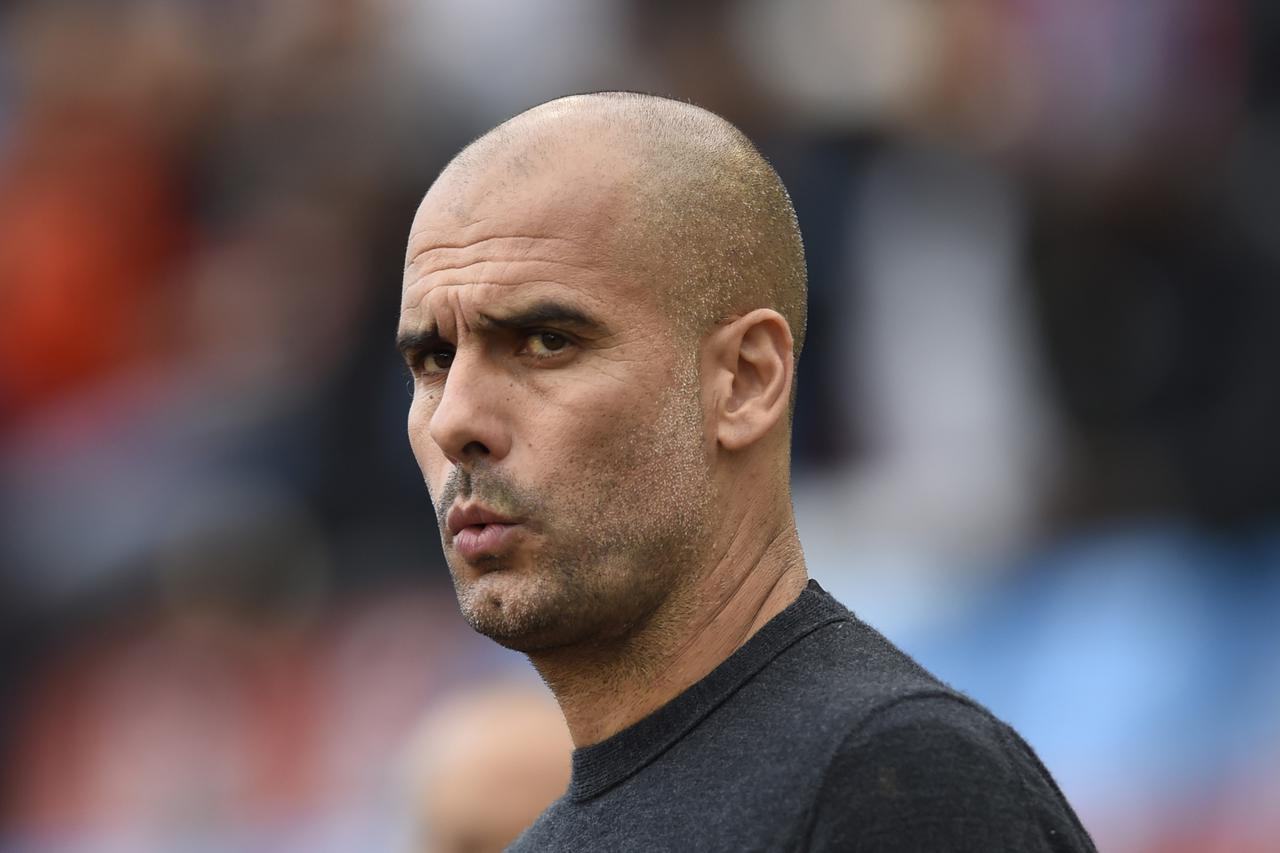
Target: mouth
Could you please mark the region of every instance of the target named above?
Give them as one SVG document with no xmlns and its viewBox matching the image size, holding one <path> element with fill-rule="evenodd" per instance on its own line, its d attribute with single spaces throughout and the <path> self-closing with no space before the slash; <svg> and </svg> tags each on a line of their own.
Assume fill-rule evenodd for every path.
<svg viewBox="0 0 1280 853">
<path fill-rule="evenodd" d="M 490 510 L 482 505 L 473 504 L 468 506 L 456 506 L 449 511 L 446 521 L 446 529 L 451 537 L 454 550 L 465 559 L 470 560 L 497 554 L 506 548 L 522 526 L 521 520 Z"/>
</svg>

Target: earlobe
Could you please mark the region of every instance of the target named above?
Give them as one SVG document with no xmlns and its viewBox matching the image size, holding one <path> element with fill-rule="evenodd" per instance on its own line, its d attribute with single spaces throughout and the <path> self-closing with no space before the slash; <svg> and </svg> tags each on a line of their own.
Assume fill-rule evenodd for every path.
<svg viewBox="0 0 1280 853">
<path fill-rule="evenodd" d="M 720 365 L 722 386 L 717 405 L 717 441 L 727 450 L 741 450 L 762 439 L 786 416 L 792 386 L 793 342 L 789 327 L 781 315 L 769 309 L 758 309 L 734 320 L 720 331 Z"/>
</svg>

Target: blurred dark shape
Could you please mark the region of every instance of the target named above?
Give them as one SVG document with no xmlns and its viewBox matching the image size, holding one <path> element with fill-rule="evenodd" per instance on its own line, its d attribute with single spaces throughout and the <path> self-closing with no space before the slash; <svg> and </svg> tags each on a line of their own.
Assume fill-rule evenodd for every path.
<svg viewBox="0 0 1280 853">
<path fill-rule="evenodd" d="M 1174 513 L 1214 526 L 1255 526 L 1280 516 L 1280 383 L 1275 382 L 1275 365 L 1280 364 L 1280 288 L 1280 221 L 1277 217 L 1276 80 L 1268 59 L 1277 43 L 1276 16 L 1255 4 L 1247 24 L 1229 5 L 1195 6 L 1196 14 L 1174 19 L 1173 45 L 1191 45 L 1190 55 L 1171 51 L 1151 124 L 1124 159 L 1113 161 L 1108 170 L 1065 190 L 1054 178 L 1034 186 L 1028 259 L 1056 393 L 1074 434 L 1078 465 L 1059 497 L 1058 518 L 1093 521 Z M 1239 48 L 1244 33 L 1252 41 L 1246 75 Z"/>
<path fill-rule="evenodd" d="M 1236 218 L 1220 210 L 1162 208 L 1108 211 L 1092 217 L 1058 213 L 1038 220 L 1033 256 L 1047 345 L 1062 407 L 1078 437 L 1077 494 L 1069 497 L 1066 513 L 1096 519 L 1183 511 L 1210 524 L 1244 525 L 1274 518 L 1280 510 L 1280 384 L 1274 379 L 1280 359 L 1280 290 L 1275 285 L 1280 269 L 1275 258 L 1251 244 Z"/>
<path fill-rule="evenodd" d="M 645 57 L 646 71 L 656 76 L 648 84 L 657 91 L 677 91 L 693 102 L 725 116 L 755 139 L 760 131 L 773 132 L 779 126 L 771 99 L 747 66 L 734 39 L 734 19 L 742 4 L 737 0 L 698 0 L 694 2 L 630 0 L 627 4 L 627 28 L 632 48 L 638 56 Z"/>
<path fill-rule="evenodd" d="M 1280 8 L 1267 0 L 1248 0 L 1245 4 L 1246 33 L 1250 71 L 1249 101 L 1251 109 L 1262 116 L 1274 121 L 1280 108 L 1280 56 L 1275 49 L 1280 39 Z"/>
<path fill-rule="evenodd" d="M 200 506 L 190 507 L 188 524 L 177 521 L 168 539 L 156 548 L 153 567 L 162 604 L 185 620 L 198 621 L 229 634 L 265 632 L 293 633 L 308 628 L 326 609 L 333 561 L 320 530 L 303 509 L 272 495 L 243 491 L 236 493 L 203 495 Z"/>
</svg>

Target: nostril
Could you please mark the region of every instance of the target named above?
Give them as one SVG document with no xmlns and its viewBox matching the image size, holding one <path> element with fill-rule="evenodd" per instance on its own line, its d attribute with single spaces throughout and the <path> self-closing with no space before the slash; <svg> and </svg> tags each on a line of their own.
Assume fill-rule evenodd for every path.
<svg viewBox="0 0 1280 853">
<path fill-rule="evenodd" d="M 490 450 L 486 445 L 478 441 L 470 441 L 462 448 L 462 456 L 466 457 L 485 456 L 490 455 Z"/>
</svg>

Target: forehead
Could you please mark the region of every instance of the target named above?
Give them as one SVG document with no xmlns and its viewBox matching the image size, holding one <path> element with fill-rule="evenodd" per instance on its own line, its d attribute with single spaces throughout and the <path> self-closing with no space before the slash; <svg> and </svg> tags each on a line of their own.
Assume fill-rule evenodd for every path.
<svg viewBox="0 0 1280 853">
<path fill-rule="evenodd" d="M 408 241 L 402 301 L 404 319 L 440 303 L 447 294 L 469 302 L 486 304 L 553 292 L 600 305 L 630 305 L 646 302 L 649 289 L 638 270 L 629 268 L 619 241 L 620 224 L 625 216 L 625 196 L 611 183 L 579 170 L 529 175 L 507 174 L 441 178 L 426 196 L 415 217 Z"/>
</svg>

